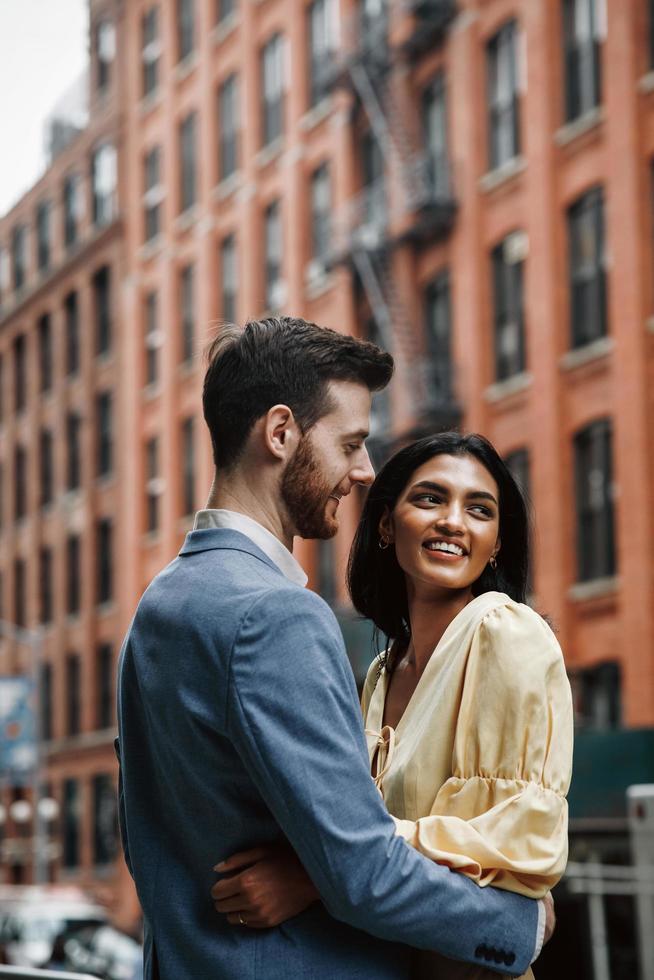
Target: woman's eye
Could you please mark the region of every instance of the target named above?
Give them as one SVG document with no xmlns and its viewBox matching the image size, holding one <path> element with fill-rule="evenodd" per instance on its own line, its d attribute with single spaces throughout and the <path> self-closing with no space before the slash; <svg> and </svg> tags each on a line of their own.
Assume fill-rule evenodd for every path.
<svg viewBox="0 0 654 980">
<path fill-rule="evenodd" d="M 415 498 L 415 502 L 422 502 L 431 504 L 435 504 L 440 502 L 440 498 L 433 494 L 421 494 Z"/>
<path fill-rule="evenodd" d="M 475 505 L 470 509 L 474 512 L 479 513 L 487 517 L 492 517 L 493 515 L 492 511 L 488 508 L 482 505 Z"/>
</svg>

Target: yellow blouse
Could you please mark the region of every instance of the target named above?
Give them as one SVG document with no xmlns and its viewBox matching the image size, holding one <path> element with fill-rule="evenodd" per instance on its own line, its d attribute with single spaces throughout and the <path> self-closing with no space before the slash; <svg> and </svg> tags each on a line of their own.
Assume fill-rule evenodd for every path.
<svg viewBox="0 0 654 980">
<path fill-rule="evenodd" d="M 573 719 L 571 692 L 560 647 L 546 623 L 533 609 L 494 591 L 475 598 L 452 621 L 439 641 L 395 730 L 382 724 L 389 675 L 376 659 L 369 669 L 361 698 L 371 763 L 376 755 L 377 784 L 401 835 L 423 854 L 469 876 L 481 886 L 491 885 L 538 898 L 552 888 L 563 874 L 567 858 L 567 792 L 571 778 Z"/>
</svg>

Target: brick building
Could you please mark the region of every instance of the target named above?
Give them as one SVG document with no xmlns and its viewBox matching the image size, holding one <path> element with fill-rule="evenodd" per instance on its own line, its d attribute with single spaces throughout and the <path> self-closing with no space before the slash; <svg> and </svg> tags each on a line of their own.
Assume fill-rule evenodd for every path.
<svg viewBox="0 0 654 980">
<path fill-rule="evenodd" d="M 91 0 L 91 124 L 54 161 L 47 174 L 0 223 L 3 274 L 0 337 L 4 367 L 4 420 L 0 436 L 5 494 L 2 565 L 5 619 L 18 621 L 21 575 L 38 596 L 39 563 L 55 562 L 52 622 L 45 635 L 53 698 L 47 776 L 67 815 L 66 783 L 81 778 L 79 873 L 58 863 L 52 873 L 94 877 L 94 780 L 113 769 L 109 735 L 94 706 L 103 671 L 100 649 L 115 651 L 143 587 L 174 554 L 211 482 L 211 459 L 200 410 L 201 349 L 213 323 L 288 310 L 350 333 L 374 338 L 394 351 L 399 369 L 390 391 L 375 400 L 372 447 L 378 460 L 403 439 L 453 424 L 484 432 L 506 457 L 532 498 L 535 514 L 534 602 L 555 622 L 573 681 L 580 725 L 577 796 L 573 796 L 573 850 L 627 860 L 624 786 L 654 780 L 654 528 L 647 494 L 653 478 L 654 330 L 652 183 L 654 152 L 654 4 L 645 0 L 392 0 L 258 0 Z M 349 616 L 342 582 L 357 505 L 353 498 L 337 541 L 298 548 L 315 587 L 334 603 L 359 671 L 370 653 L 369 635 Z M 86 207 L 73 255 L 66 250 L 65 185 L 71 172 L 80 171 Z M 95 211 L 94 181 L 113 169 L 92 162 L 101 144 L 118 155 L 117 209 Z M 76 291 L 83 330 L 77 376 L 66 368 L 67 297 Z M 39 432 L 50 426 L 55 462 L 52 504 L 43 504 L 43 450 Z M 93 592 L 109 526 L 113 549 L 111 602 Z M 79 491 L 67 485 L 74 414 L 82 412 Z M 41 201 L 53 200 L 50 265 L 40 266 Z M 69 612 L 66 580 L 78 546 L 82 587 L 80 612 Z M 26 465 L 31 475 L 21 512 L 10 505 L 12 486 Z M 69 726 L 74 690 L 83 691 L 78 735 Z M 51 393 L 42 383 L 49 330 L 52 349 Z M 600 786 L 595 766 L 610 757 L 617 761 Z M 112 325 L 109 354 L 97 341 L 107 321 Z M 35 599 L 22 615 L 32 624 L 40 618 Z M 111 318 L 98 297 L 111 295 Z"/>
</svg>

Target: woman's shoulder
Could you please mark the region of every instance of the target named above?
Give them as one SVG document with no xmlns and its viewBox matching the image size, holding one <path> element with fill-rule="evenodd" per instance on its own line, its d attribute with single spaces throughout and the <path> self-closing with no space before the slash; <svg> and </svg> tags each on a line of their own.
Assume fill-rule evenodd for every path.
<svg viewBox="0 0 654 980">
<path fill-rule="evenodd" d="M 549 624 L 535 609 L 524 603 L 517 602 L 504 593 L 487 593 L 486 603 L 476 625 L 475 631 L 478 635 L 480 653 L 492 655 L 493 660 L 500 668 L 524 670 L 527 665 L 538 667 L 563 663 L 563 656 L 557 640 Z"/>
</svg>

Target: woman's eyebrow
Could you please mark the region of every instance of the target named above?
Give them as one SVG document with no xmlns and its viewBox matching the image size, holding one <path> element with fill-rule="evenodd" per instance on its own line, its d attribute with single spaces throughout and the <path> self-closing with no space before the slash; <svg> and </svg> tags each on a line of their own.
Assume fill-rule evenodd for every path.
<svg viewBox="0 0 654 980">
<path fill-rule="evenodd" d="M 440 484 L 430 481 L 418 481 L 412 489 L 422 488 L 427 489 L 446 495 L 450 492 L 448 488 Z M 486 499 L 492 501 L 498 507 L 497 501 L 494 495 L 487 491 L 479 490 L 471 490 L 466 493 L 466 498 L 481 499 Z"/>
</svg>

